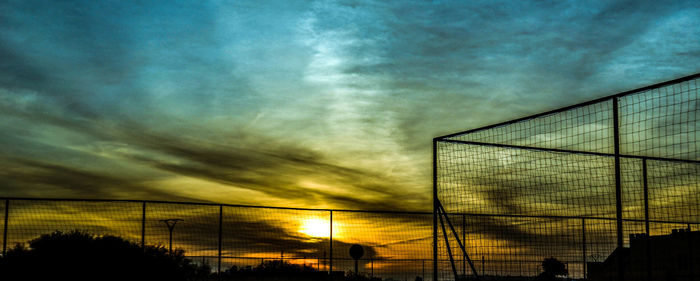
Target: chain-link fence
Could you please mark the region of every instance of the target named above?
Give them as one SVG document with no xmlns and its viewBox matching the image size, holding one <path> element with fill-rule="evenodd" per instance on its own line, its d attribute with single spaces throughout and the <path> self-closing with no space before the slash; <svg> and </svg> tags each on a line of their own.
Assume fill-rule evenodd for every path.
<svg viewBox="0 0 700 281">
<path fill-rule="evenodd" d="M 435 244 L 434 257 L 437 261 L 434 278 L 453 280 L 464 274 L 471 276 L 483 275 L 482 279 L 510 276 L 536 276 L 542 272 L 541 264 L 545 258 L 553 257 L 568 265 L 568 277 L 598 280 L 667 280 L 671 277 L 681 280 L 700 280 L 700 253 L 695 245 L 700 244 L 700 222 L 700 131 L 699 73 L 691 76 L 532 116 L 434 139 Z M 647 250 L 667 244 L 672 258 Z M 466 235 L 450 229 L 449 224 L 465 225 Z M 477 270 L 472 270 L 460 260 L 469 257 Z M 686 260 L 689 266 L 677 266 L 679 260 Z M 643 276 L 637 273 L 647 268 Z M 470 214 L 461 218 L 457 214 Z"/>
<path fill-rule="evenodd" d="M 97 235 L 116 235 L 139 244 L 170 246 L 170 231 L 164 220 L 179 219 L 172 230 L 172 248 L 184 250 L 186 256 L 196 263 L 208 263 L 217 274 L 235 267 L 239 269 L 253 268 L 267 261 L 280 260 L 295 264 L 310 266 L 320 272 L 338 271 L 346 273 L 354 271 L 354 261 L 347 252 L 352 244 L 361 244 L 366 254 L 359 260 L 359 272 L 367 276 L 387 280 L 433 280 L 432 237 L 432 213 L 305 209 L 211 204 L 203 203 L 114 200 L 46 199 L 22 199 L 14 198 L 1 200 L 0 211 L 3 221 L 3 253 L 17 244 L 25 244 L 43 234 L 59 231 L 81 230 Z M 601 260 L 615 248 L 614 238 L 615 218 L 592 218 L 466 214 L 449 214 L 450 219 L 472 257 L 476 270 L 483 275 L 533 276 L 541 272 L 542 257 L 557 256 L 567 263 L 572 274 L 579 274 L 585 261 Z M 673 229 L 686 227 L 687 224 L 652 221 L 651 228 L 653 233 L 665 233 Z M 459 256 L 456 260 L 458 275 L 469 275 L 471 270 L 464 258 Z M 444 270 L 450 267 L 449 259 L 439 260 L 439 268 Z M 700 224 L 691 224 L 693 230 L 700 230 Z M 644 225 L 643 219 L 628 223 Z"/>
<path fill-rule="evenodd" d="M 180 202 L 109 200 L 9 198 L 0 201 L 0 214 L 3 220 L 3 254 L 17 244 L 28 245 L 28 241 L 55 231 L 81 230 L 96 235 L 115 235 L 142 245 L 159 245 L 184 250 L 184 254 L 195 263 L 208 263 L 215 273 L 230 270 L 234 265 L 236 269 L 254 268 L 266 261 L 281 260 L 294 264 L 308 266 L 320 272 L 340 271 L 346 274 L 354 270 L 354 261 L 349 254 L 349 247 L 355 243 L 364 247 L 364 255 L 358 262 L 358 271 L 365 276 L 390 280 L 414 280 L 432 275 L 431 245 L 432 241 L 431 213 L 392 212 L 316 209 L 285 208 Z M 172 229 L 172 241 L 166 220 L 177 221 Z"/>
</svg>

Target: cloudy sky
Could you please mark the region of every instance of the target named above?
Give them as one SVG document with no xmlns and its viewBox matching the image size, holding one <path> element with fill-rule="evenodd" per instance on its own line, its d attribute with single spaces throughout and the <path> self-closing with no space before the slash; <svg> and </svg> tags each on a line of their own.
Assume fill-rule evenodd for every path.
<svg viewBox="0 0 700 281">
<path fill-rule="evenodd" d="M 576 2 L 422 1 L 193 1 L 189 3 L 105 1 L 21 1 L 0 2 L 0 196 L 177 200 L 306 207 L 430 210 L 431 141 L 433 137 L 497 122 L 700 72 L 700 1 L 659 3 L 595 1 Z"/>
</svg>

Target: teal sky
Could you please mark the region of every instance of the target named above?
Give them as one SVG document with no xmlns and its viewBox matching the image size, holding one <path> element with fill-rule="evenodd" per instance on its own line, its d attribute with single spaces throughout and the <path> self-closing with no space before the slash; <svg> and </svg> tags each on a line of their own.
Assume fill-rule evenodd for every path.
<svg viewBox="0 0 700 281">
<path fill-rule="evenodd" d="M 0 196 L 178 200 L 311 207 L 430 210 L 431 139 L 436 136 L 506 120 L 700 72 L 700 2 L 626 1 L 511 1 L 193 1 L 189 2 L 65 1 L 1 1 L 0 6 Z"/>
</svg>

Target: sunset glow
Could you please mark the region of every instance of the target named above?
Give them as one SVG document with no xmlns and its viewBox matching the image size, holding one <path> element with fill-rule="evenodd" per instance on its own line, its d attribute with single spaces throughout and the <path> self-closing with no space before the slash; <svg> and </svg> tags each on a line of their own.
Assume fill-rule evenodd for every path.
<svg viewBox="0 0 700 281">
<path fill-rule="evenodd" d="M 302 223 L 300 227 L 299 232 L 311 237 L 320 238 L 326 238 L 330 236 L 330 225 L 328 220 L 321 219 L 317 218 L 313 218 L 311 219 L 305 219 Z"/>
<path fill-rule="evenodd" d="M 531 280 L 543 272 L 542 260 L 553 258 L 565 263 L 571 280 L 589 279 L 589 261 L 594 272 L 614 252 L 632 254 L 633 240 L 685 230 L 700 231 L 700 86 L 700 1 L 512 1 L 380 1 L 376 0 L 286 1 L 70 1 L 0 0 L 0 196 L 0 222 L 5 221 L 0 266 L 4 277 L 9 251 L 28 249 L 42 235 L 78 231 L 101 238 L 114 235 L 138 247 L 156 247 L 177 258 L 211 271 L 211 278 L 258 280 L 279 273 L 324 279 L 367 277 L 377 281 L 400 280 L 444 281 L 478 277 L 495 280 L 501 275 Z M 71 266 L 87 264 L 66 258 Z M 29 269 L 45 267 L 28 261 Z M 629 256 L 625 261 L 650 260 Z M 665 268 L 657 257 L 654 268 Z"/>
</svg>

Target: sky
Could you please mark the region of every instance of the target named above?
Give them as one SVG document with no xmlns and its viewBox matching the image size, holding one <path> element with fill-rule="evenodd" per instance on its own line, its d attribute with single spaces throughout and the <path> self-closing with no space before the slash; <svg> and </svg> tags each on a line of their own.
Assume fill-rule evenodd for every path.
<svg viewBox="0 0 700 281">
<path fill-rule="evenodd" d="M 22 197 L 142 199 L 301 207 L 430 211 L 431 207 L 431 139 L 437 136 L 512 119 L 700 72 L 700 1 L 535 1 L 194 1 L 174 3 L 170 1 L 5 1 L 0 2 L 0 196 Z"/>
</svg>

